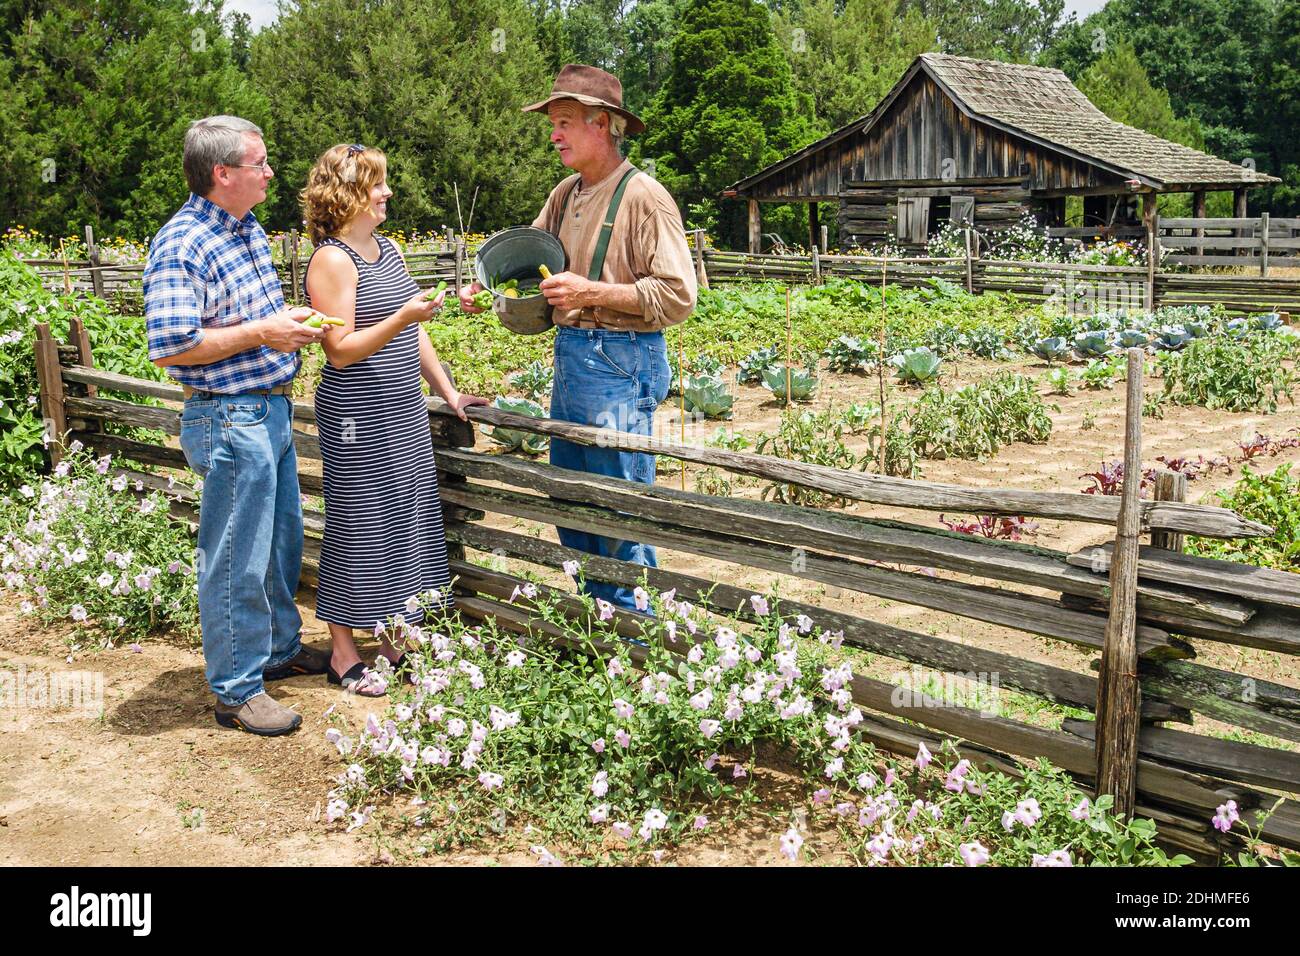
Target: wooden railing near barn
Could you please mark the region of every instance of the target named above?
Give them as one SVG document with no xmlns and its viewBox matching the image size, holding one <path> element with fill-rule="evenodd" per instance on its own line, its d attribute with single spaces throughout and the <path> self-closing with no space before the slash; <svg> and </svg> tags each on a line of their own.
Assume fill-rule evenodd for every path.
<svg viewBox="0 0 1300 956">
<path fill-rule="evenodd" d="M 590 445 L 611 445 L 827 492 L 857 501 L 913 509 L 1041 516 L 1114 528 L 1124 522 L 1160 541 L 1111 564 L 1104 548 L 1073 554 L 830 510 L 700 494 L 561 469 L 545 463 L 474 451 L 474 428 L 429 401 L 447 533 L 463 613 L 545 636 L 548 627 L 509 597 L 522 578 L 469 561 L 467 551 L 487 552 L 555 570 L 567 559 L 583 560 L 588 577 L 630 586 L 642 579 L 717 611 L 749 613 L 748 592 L 721 580 L 594 557 L 485 521 L 487 513 L 643 541 L 731 565 L 787 575 L 1070 643 L 1088 652 L 1122 651 L 1108 640 L 1108 623 L 1123 631 L 1133 660 L 1119 671 L 1139 675 L 1130 695 L 1106 693 L 1095 676 L 800 601 L 781 601 L 784 614 L 806 613 L 822 628 L 843 631 L 845 643 L 892 660 L 949 674 L 995 676 L 999 687 L 1101 715 L 1132 711 L 1120 743 L 1101 751 L 1135 776 L 1134 810 L 1156 821 L 1163 841 L 1207 858 L 1240 845 L 1237 835 L 1221 835 L 1209 825 L 1216 807 L 1231 798 L 1244 810 L 1269 810 L 1282 794 L 1300 794 L 1300 753 L 1194 734 L 1163 725 L 1191 722 L 1194 714 L 1288 741 L 1300 741 L 1300 691 L 1285 685 L 1197 663 L 1189 637 L 1291 655 L 1300 653 L 1300 576 L 1175 554 L 1183 532 L 1222 537 L 1258 535 L 1267 530 L 1227 510 L 1173 500 L 1125 501 L 1112 497 L 912 481 L 694 446 L 479 407 L 468 410 L 472 420 Z M 178 435 L 180 388 L 95 370 L 87 339 L 74 321 L 70 344 L 59 345 L 41 325 L 37 347 L 43 413 L 57 432 L 113 459 L 145 487 L 168 492 L 175 512 L 193 518 L 198 503 L 191 491 L 173 488 L 152 468 L 185 469 L 185 460 L 173 439 L 147 441 L 111 433 L 125 425 Z M 870 713 L 857 731 L 885 751 L 908 755 L 946 736 L 979 765 L 1019 774 L 1017 759 L 1047 758 L 1090 789 L 1099 776 L 1091 721 L 1067 720 L 1058 731 L 936 700 L 863 675 L 851 685 L 855 701 Z M 311 406 L 297 404 L 295 437 L 303 491 L 321 494 L 320 450 Z M 1300 849 L 1300 802 L 1288 797 L 1261 826 L 1264 840 Z M 304 585 L 313 585 L 325 516 L 307 510 Z M 573 597 L 543 588 L 575 616 L 585 612 Z M 620 633 L 636 633 L 635 614 L 618 614 Z M 158 401 L 148 405 L 106 397 L 109 392 Z"/>
</svg>

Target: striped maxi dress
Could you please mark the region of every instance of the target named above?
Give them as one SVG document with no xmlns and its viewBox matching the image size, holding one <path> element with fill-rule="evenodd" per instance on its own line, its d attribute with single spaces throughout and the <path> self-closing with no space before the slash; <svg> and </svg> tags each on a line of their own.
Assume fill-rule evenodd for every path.
<svg viewBox="0 0 1300 956">
<path fill-rule="evenodd" d="M 447 554 L 430 429 L 421 382 L 418 328 L 412 324 L 374 354 L 341 370 L 326 363 L 314 401 L 322 458 L 326 520 L 319 569 L 316 617 L 325 622 L 369 630 L 400 613 L 408 623 L 422 623 L 424 611 L 407 612 L 408 598 L 433 591 L 432 603 L 450 608 Z M 343 242 L 328 237 L 322 245 L 337 245 L 350 256 L 358 272 L 354 328 L 365 329 L 392 315 L 419 290 L 391 239 L 376 235 L 381 256 L 369 263 Z"/>
</svg>

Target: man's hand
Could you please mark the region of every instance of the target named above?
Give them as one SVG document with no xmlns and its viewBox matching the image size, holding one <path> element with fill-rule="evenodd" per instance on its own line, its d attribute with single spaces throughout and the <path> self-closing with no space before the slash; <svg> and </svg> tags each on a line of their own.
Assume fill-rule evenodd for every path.
<svg viewBox="0 0 1300 956">
<path fill-rule="evenodd" d="M 483 287 L 479 282 L 474 282 L 466 286 L 462 287 L 459 294 L 459 303 L 461 311 L 470 314 L 475 314 L 487 311 L 476 307 L 473 303 L 473 296 L 479 292 L 483 291 Z"/>
<path fill-rule="evenodd" d="M 320 342 L 325 334 L 323 328 L 313 328 L 302 323 L 314 314 L 310 308 L 294 307 L 277 313 L 259 322 L 259 334 L 262 344 L 277 351 L 287 353 L 294 352 L 313 342 Z"/>
<path fill-rule="evenodd" d="M 584 308 L 596 305 L 596 292 L 598 283 L 571 272 L 565 271 L 542 281 L 539 287 L 550 305 L 558 309 L 571 310 Z"/>
</svg>

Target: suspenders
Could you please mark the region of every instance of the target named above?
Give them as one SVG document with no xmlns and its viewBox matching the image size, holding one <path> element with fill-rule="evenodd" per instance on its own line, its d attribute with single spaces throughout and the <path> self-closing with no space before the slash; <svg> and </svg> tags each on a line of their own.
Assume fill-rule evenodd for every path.
<svg viewBox="0 0 1300 956">
<path fill-rule="evenodd" d="M 632 168 L 624 174 L 611 198 L 601 229 L 588 273 L 588 280 L 598 281 L 605 261 L 617 213 L 628 182 L 639 170 Z M 559 219 L 556 229 L 557 234 L 566 214 L 570 197 L 577 187 L 577 180 L 574 185 L 567 191 L 562 202 Z"/>
</svg>

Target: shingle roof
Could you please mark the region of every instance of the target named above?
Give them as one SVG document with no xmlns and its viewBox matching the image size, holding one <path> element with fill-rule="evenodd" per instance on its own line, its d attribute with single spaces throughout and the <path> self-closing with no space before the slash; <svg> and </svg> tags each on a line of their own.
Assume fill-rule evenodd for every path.
<svg viewBox="0 0 1300 956">
<path fill-rule="evenodd" d="M 1278 179 L 1119 123 L 1106 116 L 1058 69 L 979 60 L 934 53 L 920 55 L 931 75 L 973 114 L 1092 159 L 1163 185 L 1209 183 L 1264 184 Z"/>
<path fill-rule="evenodd" d="M 921 54 L 872 112 L 733 185 L 728 190 L 748 190 L 769 175 L 790 166 L 856 132 L 869 130 L 885 113 L 889 105 L 921 69 L 926 71 L 972 116 L 1134 178 L 1142 179 L 1159 191 L 1177 187 L 1259 185 L 1281 180 L 1125 125 L 1107 117 L 1058 69 L 980 60 L 935 53 Z"/>
</svg>

